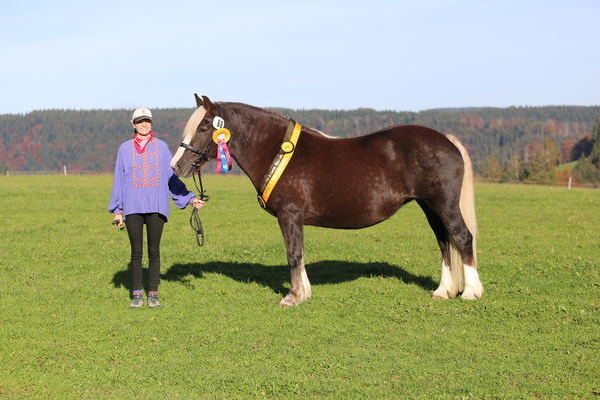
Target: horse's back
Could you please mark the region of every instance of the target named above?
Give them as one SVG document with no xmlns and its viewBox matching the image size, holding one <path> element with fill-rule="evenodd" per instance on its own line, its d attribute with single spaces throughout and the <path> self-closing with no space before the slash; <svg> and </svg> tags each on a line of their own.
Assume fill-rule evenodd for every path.
<svg viewBox="0 0 600 400">
<path fill-rule="evenodd" d="M 393 126 L 361 136 L 350 138 L 332 138 L 321 135 L 313 135 L 305 138 L 306 162 L 312 164 L 316 163 L 338 177 L 351 173 L 366 172 L 370 170 L 378 170 L 385 175 L 388 171 L 396 178 L 406 179 L 423 178 L 420 174 L 431 174 L 443 166 L 447 168 L 452 167 L 462 167 L 462 158 L 460 152 L 445 135 L 435 130 L 423 126 L 406 124 Z"/>
</svg>

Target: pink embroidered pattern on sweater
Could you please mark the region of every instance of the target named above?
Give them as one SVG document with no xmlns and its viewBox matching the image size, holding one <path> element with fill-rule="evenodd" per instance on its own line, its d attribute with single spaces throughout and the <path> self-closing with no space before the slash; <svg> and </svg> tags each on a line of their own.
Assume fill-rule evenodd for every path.
<svg viewBox="0 0 600 400">
<path fill-rule="evenodd" d="M 156 139 L 152 138 L 146 145 L 146 151 L 143 153 L 138 153 L 132 139 L 132 155 L 133 187 L 155 187 L 159 186 L 160 182 L 159 178 L 160 174 L 158 142 Z"/>
</svg>

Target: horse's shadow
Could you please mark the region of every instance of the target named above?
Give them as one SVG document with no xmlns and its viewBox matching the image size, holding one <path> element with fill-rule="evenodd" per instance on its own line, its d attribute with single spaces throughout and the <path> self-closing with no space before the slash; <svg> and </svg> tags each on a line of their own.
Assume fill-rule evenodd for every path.
<svg viewBox="0 0 600 400">
<path fill-rule="evenodd" d="M 240 282 L 246 283 L 253 282 L 269 288 L 279 295 L 285 295 L 289 290 L 283 285 L 291 281 L 288 265 L 274 266 L 267 266 L 263 264 L 253 263 L 223 262 L 212 261 L 214 262 L 200 263 L 174 264 L 160 277 L 163 281 L 179 282 L 189 288 L 194 288 L 193 278 L 204 278 L 205 273 L 218 273 Z M 309 264 L 305 267 L 312 285 L 318 285 L 333 284 L 355 280 L 362 277 L 375 277 L 396 278 L 407 284 L 415 284 L 426 290 L 435 290 L 437 284 L 428 276 L 415 275 L 398 266 L 382 262 L 360 263 L 327 260 Z M 125 286 L 129 288 L 129 276 L 128 271 L 118 271 L 113 278 L 113 284 L 117 287 Z"/>
</svg>

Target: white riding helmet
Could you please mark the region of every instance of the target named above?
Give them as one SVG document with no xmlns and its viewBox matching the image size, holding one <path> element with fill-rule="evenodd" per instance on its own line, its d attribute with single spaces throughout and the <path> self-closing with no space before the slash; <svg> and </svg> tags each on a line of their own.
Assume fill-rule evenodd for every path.
<svg viewBox="0 0 600 400">
<path fill-rule="evenodd" d="M 149 119 L 152 123 L 152 115 L 151 111 L 147 108 L 145 107 L 141 107 L 143 108 L 137 108 L 133 113 L 131 120 L 132 125 L 144 119 Z"/>
</svg>

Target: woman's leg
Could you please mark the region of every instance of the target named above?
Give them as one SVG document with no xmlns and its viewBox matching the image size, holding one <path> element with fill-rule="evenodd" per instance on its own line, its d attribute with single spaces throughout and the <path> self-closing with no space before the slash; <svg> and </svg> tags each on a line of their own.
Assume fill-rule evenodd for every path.
<svg viewBox="0 0 600 400">
<path fill-rule="evenodd" d="M 154 292 L 158 290 L 160 275 L 160 244 L 165 218 L 159 213 L 146 214 L 148 253 L 149 263 L 148 286 L 148 292 Z"/>
<path fill-rule="evenodd" d="M 131 256 L 129 268 L 131 279 L 131 288 L 132 292 L 142 290 L 142 262 L 143 240 L 143 229 L 144 217 L 140 214 L 131 214 L 126 216 L 126 226 L 131 246 Z"/>
</svg>

